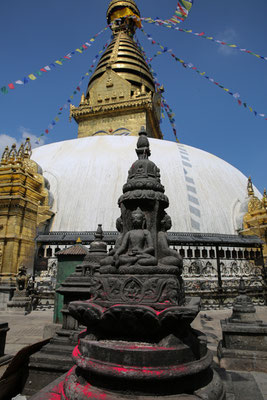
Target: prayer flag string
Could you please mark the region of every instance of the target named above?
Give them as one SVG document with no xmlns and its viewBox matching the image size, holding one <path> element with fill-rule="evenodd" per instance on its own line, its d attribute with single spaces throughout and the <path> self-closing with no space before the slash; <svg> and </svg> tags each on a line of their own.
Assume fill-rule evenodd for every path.
<svg viewBox="0 0 267 400">
<path fill-rule="evenodd" d="M 60 116 L 64 110 L 69 108 L 72 101 L 75 95 L 81 92 L 81 86 L 83 82 L 84 79 L 88 76 L 93 73 L 93 69 L 95 66 L 95 64 L 101 54 L 102 54 L 109 44 L 111 40 L 109 40 L 97 54 L 94 58 L 90 67 L 90 68 L 82 77 L 72 94 L 68 99 L 65 104 L 61 107 L 60 107 L 58 112 L 48 126 L 44 131 L 45 132 L 41 134 L 36 141 L 36 144 L 40 144 L 39 143 L 42 137 L 49 133 L 59 121 L 60 119 L 59 115 Z"/>
<path fill-rule="evenodd" d="M 175 115 L 169 105 L 168 104 L 161 91 L 161 106 L 165 111 L 167 115 L 173 131 L 175 138 L 176 142 L 180 143 L 177 136 L 177 132 L 175 120 Z M 154 80 L 155 85 L 160 92 L 160 86 L 161 86 L 157 78 L 157 75 L 152 67 L 150 63 L 152 59 L 158 55 L 158 54 L 154 55 L 152 58 L 148 58 L 146 54 L 145 50 L 137 39 L 136 42 L 139 48 L 143 55 L 151 73 Z M 161 123 L 163 117 L 164 119 L 164 115 L 162 112 L 161 114 L 161 118 L 160 123 Z"/>
<path fill-rule="evenodd" d="M 153 23 L 157 25 L 157 26 L 161 26 L 178 31 L 186 33 L 203 38 L 224 46 L 228 46 L 230 48 L 235 49 L 240 51 L 254 56 L 260 59 L 267 61 L 267 57 L 263 56 L 234 44 L 228 43 L 224 41 L 219 40 L 211 36 L 206 35 L 205 32 L 195 32 L 194 33 L 192 29 L 185 29 L 175 26 L 172 24 L 166 22 L 166 21 L 158 19 L 154 20 L 150 18 L 144 18 L 143 21 L 147 23 Z"/>
<path fill-rule="evenodd" d="M 172 23 L 173 24 L 177 24 L 185 21 L 191 9 L 194 2 L 194 0 L 179 0 L 174 14 L 171 18 L 163 21 L 161 20 L 162 22 L 168 24 Z M 141 19 L 146 21 L 147 22 L 153 21 L 152 19 L 148 17 L 149 18 L 141 18 Z"/>
<path fill-rule="evenodd" d="M 76 54 L 81 54 L 90 47 L 91 47 L 96 38 L 108 29 L 109 25 L 96 34 L 90 39 L 75 50 L 70 52 L 63 57 L 56 60 L 48 65 L 45 66 L 41 68 L 35 72 L 28 75 L 21 80 L 17 80 L 13 83 L 10 83 L 6 86 L 1 87 L 0 92 L 3 94 L 7 94 L 11 88 L 11 90 L 15 89 L 16 85 L 20 86 L 28 83 L 35 80 L 39 77 L 43 75 L 43 73 L 45 73 L 49 72 L 58 66 L 62 66 L 63 62 L 71 60 L 72 57 Z"/>
<path fill-rule="evenodd" d="M 231 91 L 230 89 L 226 88 L 217 81 L 206 74 L 206 72 L 202 72 L 196 67 L 191 63 L 188 63 L 176 56 L 173 52 L 172 50 L 170 53 L 168 47 L 164 46 L 163 46 L 158 42 L 157 42 L 148 34 L 142 29 L 141 30 L 143 33 L 151 43 L 152 45 L 156 44 L 164 51 L 159 51 L 155 54 L 159 55 L 167 52 L 168 53 L 185 68 L 187 68 L 191 69 L 206 79 L 210 82 L 214 84 L 218 87 L 222 89 L 227 93 L 237 100 L 237 101 L 240 106 L 243 105 L 245 109 L 246 108 L 256 116 L 262 117 L 266 119 L 267 121 L 267 114 L 257 112 L 257 111 L 253 110 L 251 106 L 250 106 L 245 102 L 240 99 L 240 94 L 236 92 Z"/>
</svg>

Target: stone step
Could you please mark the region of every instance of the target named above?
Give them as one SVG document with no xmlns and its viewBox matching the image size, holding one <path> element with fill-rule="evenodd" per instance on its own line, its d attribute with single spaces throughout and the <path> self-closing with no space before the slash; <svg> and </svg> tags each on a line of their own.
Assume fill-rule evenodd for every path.
<svg viewBox="0 0 267 400">
<path fill-rule="evenodd" d="M 29 367 L 30 369 L 34 369 L 36 368 L 42 370 L 46 369 L 49 370 L 53 370 L 53 369 L 62 371 L 64 372 L 69 370 L 74 364 L 73 360 L 69 357 L 65 355 L 61 354 L 46 354 L 39 352 L 30 357 Z"/>
<path fill-rule="evenodd" d="M 60 337 L 56 336 L 58 337 L 53 337 L 50 341 L 51 344 L 59 345 L 63 344 L 64 345 L 72 345 L 69 339 L 70 338 L 64 337 Z M 74 348 L 74 343 L 73 346 Z"/>
<path fill-rule="evenodd" d="M 75 346 L 70 345 L 58 344 L 53 344 L 49 343 L 49 344 L 44 346 L 41 350 L 40 353 L 45 354 L 61 355 L 63 356 L 68 354 L 71 356 Z"/>
</svg>

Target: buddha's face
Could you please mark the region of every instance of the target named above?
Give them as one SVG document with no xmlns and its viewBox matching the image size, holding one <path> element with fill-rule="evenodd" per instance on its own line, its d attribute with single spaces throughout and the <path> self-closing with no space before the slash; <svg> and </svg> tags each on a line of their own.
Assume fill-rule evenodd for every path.
<svg viewBox="0 0 267 400">
<path fill-rule="evenodd" d="M 141 213 L 133 212 L 132 215 L 132 223 L 134 228 L 142 228 L 144 217 Z"/>
<path fill-rule="evenodd" d="M 169 231 L 167 230 L 171 229 L 172 226 L 172 222 L 170 217 L 165 218 L 167 217 L 165 217 L 162 222 L 162 227 L 166 230 L 164 231 Z"/>
<path fill-rule="evenodd" d="M 123 226 L 121 217 L 119 217 L 116 221 L 116 226 L 117 230 L 121 233 L 123 230 Z"/>
</svg>

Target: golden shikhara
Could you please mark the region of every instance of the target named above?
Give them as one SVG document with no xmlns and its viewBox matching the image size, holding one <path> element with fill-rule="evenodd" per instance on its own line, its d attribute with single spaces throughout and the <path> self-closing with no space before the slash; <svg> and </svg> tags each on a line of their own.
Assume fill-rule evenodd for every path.
<svg viewBox="0 0 267 400">
<path fill-rule="evenodd" d="M 30 158 L 32 154 L 30 140 L 28 137 L 25 142 L 17 151 L 15 143 L 10 149 L 6 147 L 2 156 L 0 168 L 0 283 L 9 283 L 14 282 L 19 266 L 23 264 L 28 268 L 32 268 L 34 259 L 35 241 L 37 227 L 45 223 L 52 217 L 53 213 L 50 209 L 48 185 L 43 176 L 40 167 Z"/>
<path fill-rule="evenodd" d="M 138 135 L 140 126 L 144 126 L 150 137 L 163 138 L 160 129 L 161 101 L 160 91 L 156 91 L 153 77 L 146 63 L 142 53 L 134 39 L 134 33 L 139 24 L 140 13 L 134 1 L 121 1 L 113 0 L 108 7 L 107 20 L 111 25 L 113 36 L 112 40 L 102 56 L 89 82 L 86 94 L 82 95 L 79 107 L 70 106 L 70 115 L 79 124 L 78 131 L 78 137 L 101 135 Z"/>
</svg>

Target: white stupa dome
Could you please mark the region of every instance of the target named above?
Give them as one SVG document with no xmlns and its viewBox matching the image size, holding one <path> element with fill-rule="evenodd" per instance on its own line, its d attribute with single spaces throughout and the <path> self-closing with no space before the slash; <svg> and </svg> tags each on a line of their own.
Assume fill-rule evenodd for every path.
<svg viewBox="0 0 267 400">
<path fill-rule="evenodd" d="M 50 144 L 34 149 L 32 159 L 42 167 L 44 175 L 49 181 L 51 194 L 54 198 L 53 210 L 55 214 L 50 231 L 94 231 L 100 222 L 103 226 L 104 231 L 114 231 L 116 219 L 120 214 L 117 201 L 122 192 L 122 186 L 126 182 L 130 166 L 137 158 L 135 151 L 137 140 L 136 136 L 96 136 L 64 141 Z M 151 151 L 150 159 L 161 169 L 161 182 L 165 187 L 165 192 L 170 202 L 170 207 L 166 210 L 171 217 L 173 222 L 172 231 L 181 232 L 191 232 L 236 234 L 240 220 L 240 211 L 247 196 L 247 178 L 238 170 L 230 164 L 211 154 L 193 147 L 168 141 L 149 138 Z M 255 195 L 260 196 L 259 192 L 255 189 Z"/>
</svg>

